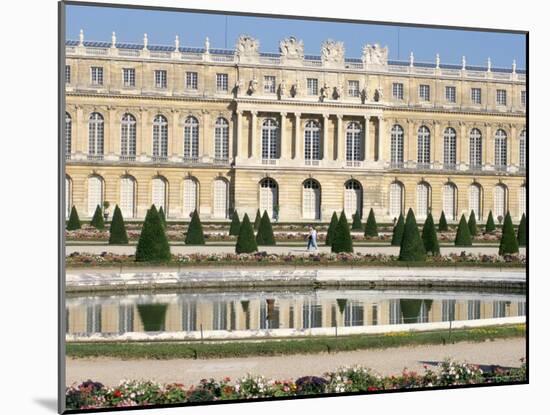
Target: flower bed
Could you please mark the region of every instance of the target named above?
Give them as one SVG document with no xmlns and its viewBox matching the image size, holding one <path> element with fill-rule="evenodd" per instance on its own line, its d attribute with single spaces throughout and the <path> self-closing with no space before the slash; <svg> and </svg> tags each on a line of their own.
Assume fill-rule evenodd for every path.
<svg viewBox="0 0 550 415">
<path fill-rule="evenodd" d="M 479 366 L 446 360 L 433 370 L 424 365 L 424 373 L 420 374 L 405 369 L 401 374 L 393 376 L 381 376 L 369 369 L 359 366 L 341 368 L 333 372 L 326 373 L 322 376 L 306 376 L 293 380 L 279 380 L 267 379 L 262 376 L 247 375 L 233 382 L 228 377 L 218 381 L 212 379 L 203 379 L 198 385 L 186 386 L 178 383 L 162 384 L 149 381 L 122 381 L 117 387 L 107 387 L 98 382 L 86 381 L 78 386 L 74 385 L 66 389 L 66 401 L 67 409 L 90 409 L 192 403 L 244 399 L 270 398 L 355 392 L 368 393 L 390 390 L 439 387 L 450 387 L 460 385 L 477 385 L 526 381 L 526 364 L 522 358 L 521 368 L 505 369 L 495 366 L 485 373 Z"/>
</svg>

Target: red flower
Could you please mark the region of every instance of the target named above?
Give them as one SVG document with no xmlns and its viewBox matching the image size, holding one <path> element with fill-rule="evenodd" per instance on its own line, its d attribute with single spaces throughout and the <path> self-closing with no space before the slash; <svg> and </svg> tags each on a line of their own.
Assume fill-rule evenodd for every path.
<svg viewBox="0 0 550 415">
<path fill-rule="evenodd" d="M 369 386 L 367 389 L 367 391 L 371 392 L 373 391 L 377 391 L 378 389 L 377 387 L 373 386 Z"/>
<path fill-rule="evenodd" d="M 119 398 L 123 395 L 122 394 L 120 390 L 118 389 L 116 389 L 113 394 L 115 396 L 113 397 Z"/>
</svg>

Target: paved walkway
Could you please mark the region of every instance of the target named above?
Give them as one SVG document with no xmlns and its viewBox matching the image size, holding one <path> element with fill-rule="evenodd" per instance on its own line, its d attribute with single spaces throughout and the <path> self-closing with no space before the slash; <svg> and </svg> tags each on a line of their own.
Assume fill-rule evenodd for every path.
<svg viewBox="0 0 550 415">
<path fill-rule="evenodd" d="M 371 368 L 383 375 L 399 374 L 404 367 L 423 373 L 423 365 L 439 362 L 449 357 L 455 360 L 484 365 L 520 366 L 519 359 L 526 356 L 526 344 L 524 338 L 514 338 L 477 343 L 459 343 L 455 344 L 406 347 L 357 351 L 332 354 L 301 355 L 197 360 L 178 359 L 168 360 L 119 360 L 110 358 L 78 359 L 67 358 L 66 365 L 67 385 L 89 379 L 113 386 L 123 379 L 146 379 L 162 382 L 182 382 L 186 385 L 196 384 L 203 378 L 212 378 L 219 379 L 228 376 L 233 380 L 249 373 L 260 374 L 270 378 L 295 378 L 305 375 L 319 375 L 342 366 L 358 364 Z"/>
</svg>

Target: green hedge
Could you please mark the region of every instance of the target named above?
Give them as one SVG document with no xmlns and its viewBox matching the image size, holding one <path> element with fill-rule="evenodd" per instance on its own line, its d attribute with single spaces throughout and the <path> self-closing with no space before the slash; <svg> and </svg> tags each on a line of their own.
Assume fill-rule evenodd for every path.
<svg viewBox="0 0 550 415">
<path fill-rule="evenodd" d="M 248 216 L 245 212 L 241 225 L 235 248 L 237 254 L 246 253 L 252 253 L 257 251 L 258 249 L 254 234 L 254 231 Z"/>
<path fill-rule="evenodd" d="M 434 223 L 432 214 L 429 212 L 424 224 L 422 232 L 422 238 L 425 250 L 433 255 L 440 255 L 440 247 L 438 241 L 437 234 Z"/>
<path fill-rule="evenodd" d="M 98 204 L 97 206 L 94 213 L 94 214 L 90 223 L 90 225 L 94 227 L 99 230 L 103 230 L 105 226 L 104 221 L 103 215 L 101 207 Z"/>
<path fill-rule="evenodd" d="M 139 262 L 150 261 L 155 262 L 159 261 L 162 262 L 171 260 L 170 247 L 165 232 L 164 226 L 162 225 L 160 217 L 154 205 L 152 205 L 148 211 L 145 218 L 139 240 L 137 245 L 135 259 Z"/>
<path fill-rule="evenodd" d="M 350 230 L 345 213 L 342 211 L 337 225 L 334 231 L 334 233 L 331 247 L 331 251 L 335 253 L 348 252 L 350 253 L 353 252 L 353 247 L 351 235 Z"/>
<path fill-rule="evenodd" d="M 325 243 L 326 246 L 332 246 L 332 242 L 334 234 L 334 232 L 338 223 L 338 216 L 336 212 L 334 211 L 332 215 L 330 223 L 327 232 Z"/>
<path fill-rule="evenodd" d="M 260 223 L 258 231 L 256 237 L 256 241 L 257 245 L 273 246 L 276 245 L 271 222 L 269 216 L 266 211 L 264 211 Z"/>
<path fill-rule="evenodd" d="M 396 224 L 393 229 L 393 233 L 391 243 L 392 246 L 401 246 L 401 242 L 403 237 L 404 229 L 404 218 L 402 213 L 401 213 Z"/>
<path fill-rule="evenodd" d="M 444 211 L 442 211 L 440 217 L 438 225 L 438 230 L 439 232 L 443 232 L 448 231 L 448 226 L 445 215 Z"/>
<path fill-rule="evenodd" d="M 254 231 L 256 231 L 260 228 L 259 227 L 261 220 L 261 214 L 259 208 L 256 213 L 256 215 L 254 223 Z"/>
<path fill-rule="evenodd" d="M 365 228 L 365 236 L 370 237 L 376 237 L 378 236 L 378 232 L 377 225 L 374 212 L 372 208 L 371 208 L 368 216 Z"/>
<path fill-rule="evenodd" d="M 509 211 L 505 217 L 503 226 L 502 230 L 502 234 L 499 249 L 499 255 L 512 254 L 519 252 L 519 248 L 518 241 L 515 234 L 514 229 Z"/>
<path fill-rule="evenodd" d="M 70 231 L 81 229 L 81 223 L 75 206 L 73 204 L 70 214 L 66 229 Z"/>
<path fill-rule="evenodd" d="M 352 215 L 352 230 L 363 230 L 363 226 L 361 222 L 361 219 L 358 211 L 356 213 Z"/>
<path fill-rule="evenodd" d="M 230 223 L 229 235 L 238 236 L 241 224 L 240 221 L 237 211 L 234 211 L 232 218 L 231 225 Z"/>
<path fill-rule="evenodd" d="M 109 235 L 109 244 L 128 244 L 128 238 L 127 233 L 125 227 L 124 220 L 120 209 L 118 205 L 116 205 L 114 211 L 112 219 L 110 226 Z"/>
<path fill-rule="evenodd" d="M 526 215 L 522 214 L 521 220 L 518 229 L 517 235 L 518 245 L 524 247 L 522 246 L 527 246 L 527 228 Z"/>
<path fill-rule="evenodd" d="M 405 223 L 403 236 L 400 247 L 399 260 L 402 261 L 408 261 L 412 262 L 419 261 L 425 261 L 426 257 L 426 251 L 422 240 L 419 233 L 415 217 L 412 209 L 409 209 Z"/>
<path fill-rule="evenodd" d="M 470 233 L 472 237 L 477 235 L 478 233 L 477 224 L 474 211 L 472 210 L 470 214 L 468 222 L 468 226 Z"/>
<path fill-rule="evenodd" d="M 458 228 L 455 238 L 455 246 L 463 247 L 467 247 L 472 246 L 472 239 L 468 225 L 464 215 L 464 213 L 461 217 Z"/>
<path fill-rule="evenodd" d="M 495 231 L 496 229 L 496 228 L 493 217 L 492 211 L 489 211 L 485 228 L 485 232 L 490 233 Z"/>
</svg>

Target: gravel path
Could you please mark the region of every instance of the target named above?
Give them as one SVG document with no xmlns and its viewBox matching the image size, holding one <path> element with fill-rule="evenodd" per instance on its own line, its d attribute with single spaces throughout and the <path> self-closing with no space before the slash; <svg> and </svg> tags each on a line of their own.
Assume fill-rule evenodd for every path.
<svg viewBox="0 0 550 415">
<path fill-rule="evenodd" d="M 182 382 L 186 385 L 199 383 L 200 379 L 212 377 L 218 379 L 228 376 L 233 380 L 248 373 L 260 374 L 270 378 L 295 378 L 305 375 L 319 375 L 342 366 L 358 364 L 371 368 L 381 374 L 398 374 L 405 368 L 422 372 L 424 364 L 434 364 L 448 357 L 461 361 L 486 365 L 519 366 L 519 359 L 526 356 L 526 344 L 524 338 L 515 338 L 475 343 L 465 342 L 447 345 L 431 345 L 345 352 L 335 354 L 299 355 L 264 357 L 194 360 L 181 359 L 167 360 L 120 360 L 109 358 L 81 359 L 66 358 L 67 385 L 89 379 L 102 382 L 107 385 L 116 385 L 122 379 L 149 379 L 161 382 Z"/>
</svg>

